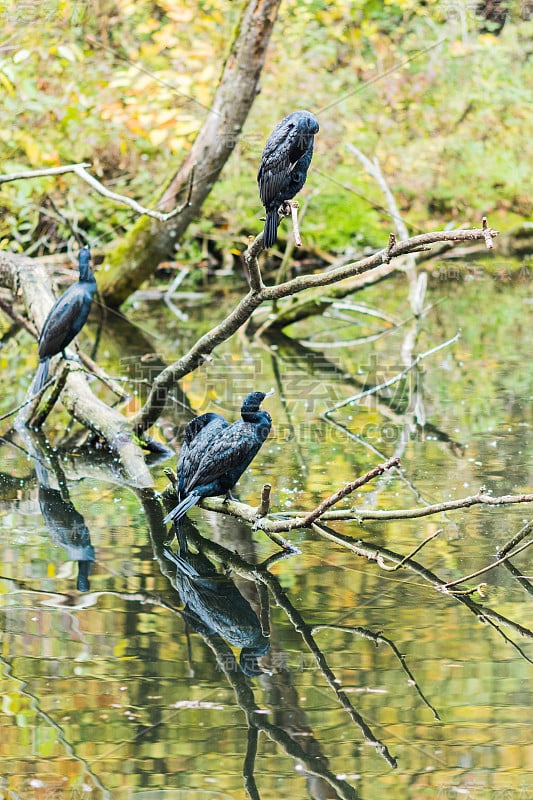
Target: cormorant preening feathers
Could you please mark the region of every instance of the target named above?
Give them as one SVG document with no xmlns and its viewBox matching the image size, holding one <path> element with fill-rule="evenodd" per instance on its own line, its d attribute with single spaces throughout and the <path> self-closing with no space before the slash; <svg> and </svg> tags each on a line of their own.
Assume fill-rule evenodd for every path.
<svg viewBox="0 0 533 800">
<path fill-rule="evenodd" d="M 270 433 L 272 421 L 268 412 L 260 409 L 261 402 L 272 393 L 253 392 L 244 399 L 241 408 L 241 419 L 230 425 L 219 414 L 205 414 L 191 421 L 187 427 L 178 461 L 178 503 L 166 517 L 165 522 L 172 521 L 177 522 L 204 496 L 228 495 L 255 456 Z"/>
<path fill-rule="evenodd" d="M 279 222 L 278 209 L 284 201 L 292 199 L 302 188 L 306 179 L 313 152 L 314 136 L 319 131 L 319 122 L 309 111 L 294 111 L 278 123 L 268 138 L 264 148 L 261 162 L 258 173 L 258 180 L 260 199 L 267 212 L 263 238 L 263 247 L 268 248 L 275 244 Z"/>
<path fill-rule="evenodd" d="M 52 307 L 44 323 L 39 339 L 38 351 L 39 355 L 39 364 L 33 387 L 33 393 L 37 394 L 42 388 L 48 379 L 49 363 L 50 358 L 64 351 L 74 338 L 80 331 L 87 320 L 96 288 L 96 282 L 90 264 L 90 250 L 88 246 L 84 246 L 80 251 L 78 256 L 79 270 L 79 279 L 77 283 L 70 286 L 56 301 Z"/>
</svg>

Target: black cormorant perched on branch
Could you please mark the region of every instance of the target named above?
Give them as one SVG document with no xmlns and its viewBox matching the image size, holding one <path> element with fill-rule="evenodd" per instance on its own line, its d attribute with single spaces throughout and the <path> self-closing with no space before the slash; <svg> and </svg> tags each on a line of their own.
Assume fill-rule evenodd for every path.
<svg viewBox="0 0 533 800">
<path fill-rule="evenodd" d="M 265 145 L 258 173 L 258 180 L 260 199 L 266 210 L 266 219 L 263 236 L 263 247 L 268 248 L 275 244 L 279 222 L 278 209 L 284 202 L 293 198 L 302 188 L 306 179 L 313 152 L 314 136 L 319 130 L 319 123 L 315 116 L 306 110 L 292 112 L 278 123 L 269 137 Z"/>
<path fill-rule="evenodd" d="M 190 423 L 186 430 L 183 447 L 178 460 L 178 503 L 166 517 L 165 522 L 173 521 L 177 523 L 203 497 L 221 495 L 230 495 L 232 489 L 255 456 L 270 433 L 272 421 L 268 412 L 260 409 L 262 401 L 274 392 L 266 393 L 260 392 L 253 392 L 244 399 L 241 408 L 241 419 L 230 425 L 218 414 L 205 414 Z"/>
<path fill-rule="evenodd" d="M 96 288 L 96 282 L 90 264 L 90 250 L 88 246 L 84 246 L 80 251 L 78 256 L 79 270 L 79 279 L 77 283 L 70 286 L 56 301 L 52 307 L 44 323 L 39 339 L 38 351 L 39 355 L 39 364 L 33 387 L 33 393 L 37 394 L 42 388 L 48 379 L 49 365 L 50 358 L 64 351 L 74 338 L 81 330 L 87 320 Z"/>
</svg>

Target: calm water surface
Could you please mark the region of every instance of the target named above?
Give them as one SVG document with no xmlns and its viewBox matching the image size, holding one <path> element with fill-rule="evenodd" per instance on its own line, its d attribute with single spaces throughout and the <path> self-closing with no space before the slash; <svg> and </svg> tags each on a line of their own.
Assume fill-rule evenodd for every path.
<svg viewBox="0 0 533 800">
<path fill-rule="evenodd" d="M 202 508 L 190 512 L 188 565 L 199 578 L 192 580 L 165 557 L 161 506 L 156 496 L 129 487 L 100 451 L 76 450 L 75 432 L 57 412 L 45 427 L 56 453 L 34 437 L 8 433 L 0 444 L 1 606 L 0 798 L 148 798 L 245 798 L 245 785 L 260 798 L 464 798 L 511 800 L 533 798 L 533 564 L 530 550 L 460 588 L 486 583 L 483 593 L 459 598 L 437 591 L 435 582 L 457 579 L 492 562 L 498 549 L 526 524 L 531 506 L 479 507 L 411 520 L 369 523 L 331 522 L 334 531 L 405 556 L 436 530 L 442 532 L 413 558 L 421 568 L 390 571 L 312 530 L 288 534 L 300 552 L 254 571 L 278 550 L 264 534 Z M 275 341 L 241 336 L 218 351 L 212 362 L 184 380 L 154 434 L 176 447 L 190 411 L 217 410 L 235 419 L 243 396 L 251 389 L 277 389 L 267 404 L 276 428 L 238 487 L 239 498 L 256 506 L 264 481 L 272 483 L 272 511 L 310 510 L 341 485 L 397 453 L 403 467 L 361 488 L 352 501 L 367 509 L 408 508 L 476 494 L 481 486 L 496 496 L 531 491 L 531 356 L 529 284 L 478 278 L 458 283 L 434 280 L 428 296 L 433 307 L 415 334 L 406 311 L 405 288 L 401 277 L 356 297 L 403 326 L 375 339 L 389 322 L 346 308 L 333 309 L 329 319 L 299 324 Z M 214 322 L 214 310 L 199 300 L 191 304 L 188 324 L 156 304 L 141 304 L 133 311 L 138 330 L 109 319 L 99 336 L 97 314 L 83 344 L 98 339 L 97 360 L 112 373 L 150 378 Z M 3 393 L 0 414 L 21 401 L 36 361 L 32 341 L 7 339 L 0 351 L 4 378 L 12 390 Z M 421 353 L 454 336 L 460 327 L 462 339 L 422 361 L 402 382 L 336 411 L 327 422 L 321 415 L 335 403 L 391 378 L 406 366 L 402 353 Z M 174 459 L 152 467 L 158 491 L 168 484 L 163 471 Z"/>
</svg>

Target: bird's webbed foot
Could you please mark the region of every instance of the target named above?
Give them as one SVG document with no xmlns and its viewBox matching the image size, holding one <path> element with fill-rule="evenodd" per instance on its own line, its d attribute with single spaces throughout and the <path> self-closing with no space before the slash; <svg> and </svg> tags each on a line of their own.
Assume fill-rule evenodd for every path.
<svg viewBox="0 0 533 800">
<path fill-rule="evenodd" d="M 229 501 L 238 501 L 238 498 L 233 495 L 231 491 L 232 490 L 228 490 L 225 495 L 224 497 L 224 501 L 222 502 L 226 503 Z"/>
<path fill-rule="evenodd" d="M 291 216 L 292 211 L 291 210 L 291 202 L 290 200 L 286 200 L 281 203 L 281 204 L 278 209 L 278 215 L 287 217 Z"/>
</svg>

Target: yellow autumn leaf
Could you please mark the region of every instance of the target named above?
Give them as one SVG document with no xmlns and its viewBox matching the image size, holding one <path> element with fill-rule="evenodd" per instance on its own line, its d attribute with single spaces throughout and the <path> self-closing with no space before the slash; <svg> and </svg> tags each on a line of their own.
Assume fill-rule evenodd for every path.
<svg viewBox="0 0 533 800">
<path fill-rule="evenodd" d="M 179 153 L 183 151 L 183 149 L 187 147 L 187 142 L 185 137 L 172 137 L 168 140 L 167 144 L 169 148 L 172 153 Z"/>
<path fill-rule="evenodd" d="M 13 85 L 2 71 L 0 71 L 0 82 L 4 87 L 9 95 L 13 97 L 15 94 L 15 89 Z"/>
<path fill-rule="evenodd" d="M 167 137 L 167 131 L 160 128 L 150 130 L 149 137 L 151 143 L 155 146 L 157 146 L 163 143 Z"/>
<path fill-rule="evenodd" d="M 41 163 L 42 157 L 42 151 L 38 143 L 31 135 L 24 131 L 19 131 L 17 136 L 24 150 L 29 161 L 32 166 L 37 166 Z"/>
<path fill-rule="evenodd" d="M 71 63 L 75 63 L 77 59 L 76 55 L 73 49 L 68 45 L 59 45 L 57 48 L 57 54 Z"/>
</svg>

